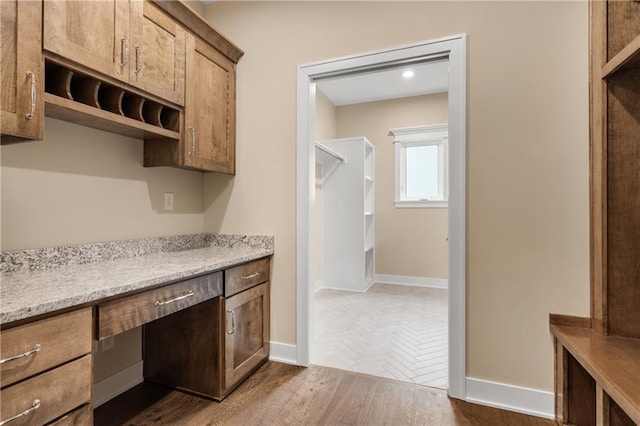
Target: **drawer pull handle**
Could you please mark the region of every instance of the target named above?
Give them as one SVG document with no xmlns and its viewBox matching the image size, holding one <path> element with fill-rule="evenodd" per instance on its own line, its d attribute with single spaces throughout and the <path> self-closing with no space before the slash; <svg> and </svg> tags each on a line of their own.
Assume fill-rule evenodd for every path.
<svg viewBox="0 0 640 426">
<path fill-rule="evenodd" d="M 194 154 L 195 154 L 195 128 L 192 127 L 188 127 L 191 137 L 191 148 L 189 152 L 190 157 L 191 156 Z"/>
<path fill-rule="evenodd" d="M 129 48 L 128 41 L 126 38 L 122 38 L 121 41 L 121 68 L 123 68 L 128 65 L 129 61 Z"/>
<path fill-rule="evenodd" d="M 22 354 L 18 355 L 8 358 L 0 360 L 0 364 L 4 364 L 5 362 L 9 362 L 15 360 L 25 357 L 29 356 L 40 351 L 42 349 L 42 345 L 40 344 L 35 344 L 32 350 L 26 352 Z M 0 425 L 1 426 L 2 422 Z"/>
<path fill-rule="evenodd" d="M 258 277 L 260 274 L 260 272 L 256 272 L 252 274 L 247 276 L 242 276 L 241 279 L 244 280 L 250 280 L 250 279 Z"/>
<path fill-rule="evenodd" d="M 31 100 L 30 111 L 25 114 L 25 116 L 28 120 L 32 120 L 35 116 L 36 102 L 36 79 L 35 75 L 31 70 L 26 73 L 31 80 L 31 91 L 30 89 L 31 96 Z"/>
<path fill-rule="evenodd" d="M 160 306 L 172 303 L 190 297 L 194 295 L 194 293 L 191 289 L 189 292 L 181 296 L 179 296 L 175 298 L 160 302 L 161 301 L 155 301 L 154 304 L 156 306 Z"/>
<path fill-rule="evenodd" d="M 40 400 L 39 399 L 35 399 L 32 404 L 32 407 L 28 409 L 23 412 L 3 421 L 0 422 L 0 426 L 4 425 L 13 421 L 23 416 L 29 415 L 31 412 L 39 408 L 41 404 Z"/>
<path fill-rule="evenodd" d="M 231 322 L 232 326 L 232 329 L 229 331 L 227 331 L 227 334 L 231 335 L 234 334 L 235 330 L 236 317 L 234 311 L 230 309 L 227 309 L 227 313 L 231 313 L 232 318 Z"/>
<path fill-rule="evenodd" d="M 136 57 L 135 74 L 137 75 L 142 71 L 143 65 L 143 55 L 142 48 L 136 44 L 135 49 Z"/>
</svg>

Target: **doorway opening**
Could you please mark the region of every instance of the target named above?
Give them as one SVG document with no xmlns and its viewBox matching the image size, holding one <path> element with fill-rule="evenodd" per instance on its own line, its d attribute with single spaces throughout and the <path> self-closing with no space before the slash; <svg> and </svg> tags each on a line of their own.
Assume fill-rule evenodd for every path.
<svg viewBox="0 0 640 426">
<path fill-rule="evenodd" d="M 451 37 L 390 49 L 330 60 L 298 67 L 297 217 L 297 360 L 299 364 L 309 365 L 314 343 L 314 323 L 313 270 L 315 262 L 314 234 L 315 156 L 315 117 L 317 80 L 333 77 L 367 73 L 382 69 L 447 59 L 449 66 L 448 124 L 449 148 L 448 162 L 449 168 L 448 233 L 449 237 L 448 292 L 448 366 L 448 392 L 452 397 L 461 398 L 465 397 L 465 232 L 466 108 L 466 39 L 463 34 Z"/>
</svg>

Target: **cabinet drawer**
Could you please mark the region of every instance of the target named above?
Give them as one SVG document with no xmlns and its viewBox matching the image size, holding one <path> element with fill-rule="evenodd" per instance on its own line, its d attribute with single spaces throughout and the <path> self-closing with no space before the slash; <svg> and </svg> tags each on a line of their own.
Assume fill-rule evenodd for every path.
<svg viewBox="0 0 640 426">
<path fill-rule="evenodd" d="M 91 404 L 86 404 L 81 407 L 65 415 L 54 422 L 51 423 L 47 426 L 66 426 L 89 425 L 94 425 L 93 416 L 93 408 Z"/>
<path fill-rule="evenodd" d="M 226 270 L 225 274 L 225 298 L 245 290 L 261 283 L 268 281 L 269 277 L 269 258 L 266 258 L 255 261 Z"/>
<path fill-rule="evenodd" d="M 1 359 L 6 361 L 0 364 L 1 384 L 2 388 L 6 386 L 91 352 L 91 340 L 92 322 L 91 307 L 2 331 L 1 336 L 2 344 L 0 349 Z"/>
<path fill-rule="evenodd" d="M 118 334 L 171 314 L 222 294 L 222 271 L 211 274 L 205 275 L 134 295 L 122 298 L 99 305 L 98 310 L 98 339 L 102 340 L 110 336 Z"/>
<path fill-rule="evenodd" d="M 0 398 L 2 402 L 0 410 L 0 418 L 5 421 L 26 411 L 32 409 L 29 413 L 14 420 L 10 425 L 28 425 L 44 424 L 86 403 L 90 403 L 92 382 L 91 375 L 92 364 L 91 355 L 87 355 L 79 359 L 32 378 L 0 390 Z"/>
</svg>

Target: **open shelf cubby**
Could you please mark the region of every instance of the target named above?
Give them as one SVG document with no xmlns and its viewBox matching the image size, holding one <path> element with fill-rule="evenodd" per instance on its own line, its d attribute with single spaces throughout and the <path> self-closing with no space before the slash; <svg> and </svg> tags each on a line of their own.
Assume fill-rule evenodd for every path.
<svg viewBox="0 0 640 426">
<path fill-rule="evenodd" d="M 45 99 L 48 111 L 53 112 L 52 116 L 65 119 L 69 115 L 63 110 L 73 110 L 84 114 L 82 124 L 131 136 L 149 138 L 157 137 L 179 139 L 180 123 L 180 110 L 148 98 L 141 95 L 56 63 L 47 61 L 45 65 Z M 114 121 L 113 126 L 109 126 L 109 121 Z"/>
</svg>

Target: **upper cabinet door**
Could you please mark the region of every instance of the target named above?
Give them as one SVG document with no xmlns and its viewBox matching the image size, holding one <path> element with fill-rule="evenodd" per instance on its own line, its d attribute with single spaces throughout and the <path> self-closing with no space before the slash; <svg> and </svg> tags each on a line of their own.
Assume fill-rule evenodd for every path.
<svg viewBox="0 0 640 426">
<path fill-rule="evenodd" d="M 235 91 L 235 64 L 211 46 L 197 37 L 189 35 L 187 40 L 187 87 L 185 113 L 185 129 L 183 133 L 185 166 L 201 170 L 235 174 L 235 128 L 236 124 Z"/>
<path fill-rule="evenodd" d="M 2 135 L 2 143 L 10 143 L 25 140 L 43 138 L 44 112 L 43 94 L 44 90 L 44 66 L 41 48 L 42 3 L 37 1 L 9 0 L 1 0 L 0 5 L 0 37 L 1 43 L 0 56 L 1 64 L 0 111 Z"/>
<path fill-rule="evenodd" d="M 45 50 L 125 82 L 129 80 L 129 61 L 131 48 L 129 38 L 129 0 L 44 0 L 44 42 L 43 46 Z"/>
<path fill-rule="evenodd" d="M 179 105 L 184 105 L 185 80 L 185 29 L 177 23 L 152 3 L 140 0 L 131 0 L 131 33 L 132 39 L 131 52 L 130 83 L 143 90 Z"/>
</svg>

